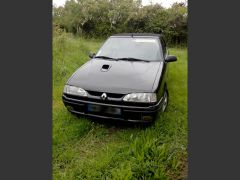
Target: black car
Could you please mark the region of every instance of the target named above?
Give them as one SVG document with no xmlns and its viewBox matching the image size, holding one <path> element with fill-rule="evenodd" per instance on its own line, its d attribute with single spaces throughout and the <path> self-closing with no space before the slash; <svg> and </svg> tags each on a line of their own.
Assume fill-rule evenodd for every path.
<svg viewBox="0 0 240 180">
<path fill-rule="evenodd" d="M 70 78 L 65 85 L 62 97 L 64 104 L 71 113 L 93 117 L 137 122 L 149 122 L 153 121 L 158 111 L 164 112 L 168 104 L 168 87 L 167 83 L 168 63 L 178 59 L 174 56 L 169 56 L 166 49 L 166 45 L 162 35 L 158 34 L 139 33 L 133 34 L 117 34 L 109 37 L 100 49 L 97 54 L 93 53 L 89 55 L 91 59 L 79 68 Z"/>
</svg>

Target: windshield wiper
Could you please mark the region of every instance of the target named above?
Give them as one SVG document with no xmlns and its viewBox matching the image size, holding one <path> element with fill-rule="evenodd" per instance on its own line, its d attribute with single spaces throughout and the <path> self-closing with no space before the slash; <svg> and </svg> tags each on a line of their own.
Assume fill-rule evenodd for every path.
<svg viewBox="0 0 240 180">
<path fill-rule="evenodd" d="M 117 60 L 122 60 L 133 61 L 137 61 L 150 62 L 147 60 L 140 59 L 128 57 L 126 58 L 117 58 Z"/>
<path fill-rule="evenodd" d="M 120 60 L 134 61 L 138 61 L 149 62 L 149 61 L 141 59 L 133 58 L 129 57 L 125 58 L 114 58 L 106 56 L 96 56 L 93 58 L 99 58 L 113 60 L 117 60 L 115 61 Z"/>
<path fill-rule="evenodd" d="M 115 60 L 117 59 L 106 56 L 96 56 L 93 58 L 99 58 L 106 59 Z"/>
</svg>

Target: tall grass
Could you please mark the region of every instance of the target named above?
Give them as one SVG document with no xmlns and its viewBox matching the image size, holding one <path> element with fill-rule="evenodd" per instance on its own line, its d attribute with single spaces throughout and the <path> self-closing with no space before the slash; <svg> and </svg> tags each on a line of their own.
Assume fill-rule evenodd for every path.
<svg viewBox="0 0 240 180">
<path fill-rule="evenodd" d="M 88 51 L 96 52 L 103 42 L 98 40 L 89 40 L 73 37 L 65 33 L 61 33 L 53 37 L 53 179 L 60 180 L 64 179 L 68 180 L 75 179 L 181 179 L 186 176 L 187 170 L 187 66 L 187 53 L 186 48 L 171 48 L 170 53 L 178 56 L 178 62 L 170 64 L 170 81 L 169 86 L 170 102 L 167 111 L 163 114 L 158 116 L 156 122 L 150 126 L 145 128 L 120 125 L 116 122 L 111 124 L 105 123 L 100 123 L 84 118 L 78 118 L 69 113 L 63 105 L 61 98 L 63 87 L 66 81 L 74 71 L 88 60 Z"/>
</svg>

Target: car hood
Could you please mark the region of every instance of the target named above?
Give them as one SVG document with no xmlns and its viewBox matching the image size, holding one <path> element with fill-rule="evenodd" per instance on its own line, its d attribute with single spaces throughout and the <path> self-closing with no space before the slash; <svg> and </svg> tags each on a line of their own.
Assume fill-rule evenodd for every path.
<svg viewBox="0 0 240 180">
<path fill-rule="evenodd" d="M 159 70 L 162 70 L 163 62 L 153 62 L 131 61 L 118 61 L 99 59 L 92 59 L 79 68 L 72 76 L 68 81 L 67 84 L 83 88 L 83 89 L 91 91 L 108 92 L 114 93 L 125 94 L 135 92 L 153 92 L 152 88 L 156 78 L 156 76 Z M 110 68 L 106 71 L 102 71 L 103 65 L 109 65 Z"/>
</svg>

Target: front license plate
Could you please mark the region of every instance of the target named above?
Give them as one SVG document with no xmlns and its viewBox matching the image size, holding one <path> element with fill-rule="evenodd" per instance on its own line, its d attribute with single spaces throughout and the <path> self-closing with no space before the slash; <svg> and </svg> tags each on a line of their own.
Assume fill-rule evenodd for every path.
<svg viewBox="0 0 240 180">
<path fill-rule="evenodd" d="M 102 106 L 90 104 L 88 104 L 87 108 L 89 112 L 93 112 L 104 113 L 108 114 L 121 115 L 121 109 L 119 108 L 112 107 Z"/>
<path fill-rule="evenodd" d="M 95 105 L 89 104 L 87 107 L 88 111 L 91 112 L 101 112 L 101 106 L 97 105 Z"/>
<path fill-rule="evenodd" d="M 119 108 L 111 107 L 107 107 L 105 111 L 107 114 L 121 115 L 121 109 Z"/>
</svg>

